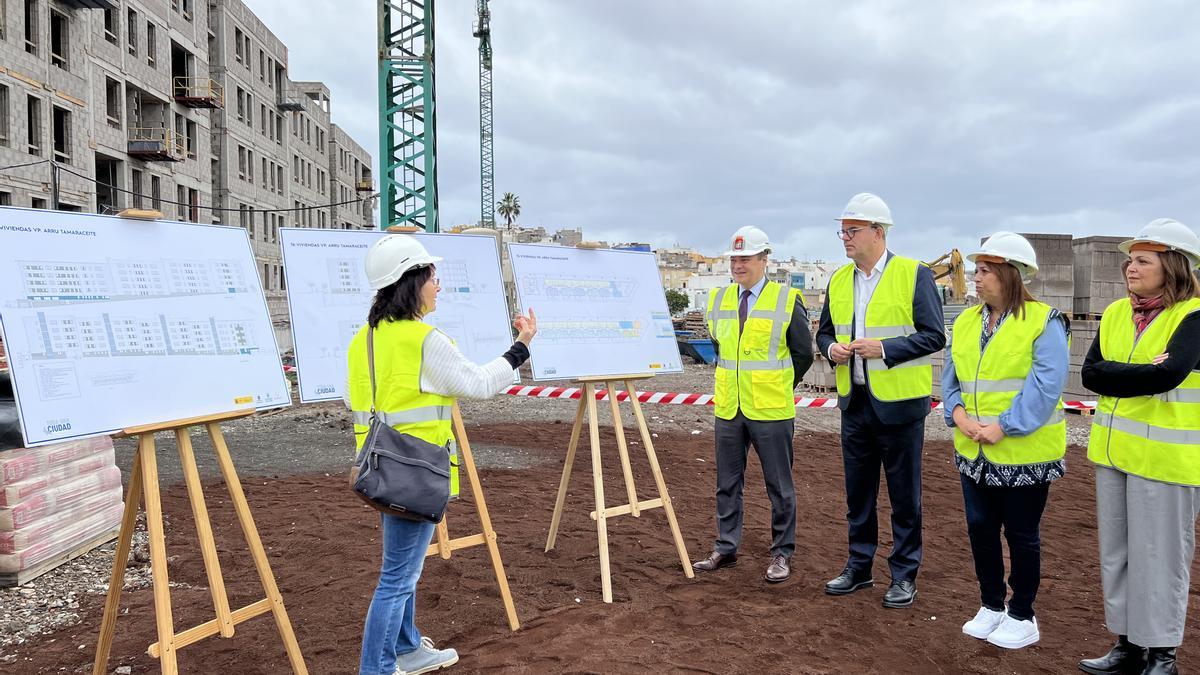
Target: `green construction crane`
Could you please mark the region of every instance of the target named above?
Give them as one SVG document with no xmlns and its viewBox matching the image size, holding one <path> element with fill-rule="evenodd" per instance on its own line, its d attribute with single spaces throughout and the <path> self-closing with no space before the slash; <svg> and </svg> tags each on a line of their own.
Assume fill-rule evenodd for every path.
<svg viewBox="0 0 1200 675">
<path fill-rule="evenodd" d="M 415 226 L 430 232 L 438 232 L 436 120 L 434 65 L 434 0 L 379 0 L 378 10 L 379 100 L 380 104 L 379 151 L 381 200 L 381 228 L 394 225 Z"/>
<path fill-rule="evenodd" d="M 490 12 L 488 8 L 488 0 L 477 0 L 477 19 L 472 33 L 479 41 L 479 86 L 480 132 L 481 194 L 481 209 L 480 226 L 494 228 L 496 203 L 494 196 L 493 132 L 492 59 L 492 50 L 490 30 Z"/>
</svg>

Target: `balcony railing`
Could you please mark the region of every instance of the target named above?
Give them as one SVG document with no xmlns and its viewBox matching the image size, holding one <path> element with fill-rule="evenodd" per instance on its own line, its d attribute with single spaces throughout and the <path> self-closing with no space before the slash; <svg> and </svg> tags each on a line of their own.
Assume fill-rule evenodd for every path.
<svg viewBox="0 0 1200 675">
<path fill-rule="evenodd" d="M 182 105 L 193 108 L 200 108 L 219 109 L 224 108 L 224 91 L 222 86 L 212 79 L 205 77 L 190 78 L 181 76 L 173 79 L 173 99 Z"/>
<path fill-rule="evenodd" d="M 184 137 L 170 129 L 162 127 L 134 127 L 129 130 L 127 153 L 131 156 L 150 161 L 165 161 L 182 162 L 186 157 L 186 147 Z"/>
</svg>

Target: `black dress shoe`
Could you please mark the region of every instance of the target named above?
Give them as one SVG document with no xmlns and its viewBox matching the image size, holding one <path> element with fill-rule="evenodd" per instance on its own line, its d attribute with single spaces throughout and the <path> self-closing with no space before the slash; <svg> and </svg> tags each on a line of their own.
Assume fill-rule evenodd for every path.
<svg viewBox="0 0 1200 675">
<path fill-rule="evenodd" d="M 1098 658 L 1081 660 L 1078 664 L 1080 670 L 1095 675 L 1130 674 L 1141 674 L 1146 667 L 1147 661 L 1147 650 L 1129 641 L 1125 635 L 1119 635 L 1117 644 L 1106 654 Z"/>
<path fill-rule="evenodd" d="M 737 561 L 737 557 L 736 553 L 724 554 L 714 551 L 707 557 L 692 564 L 693 569 L 700 571 L 713 571 L 723 567 L 727 567 L 735 565 Z"/>
<path fill-rule="evenodd" d="M 1149 648 L 1148 653 L 1147 664 L 1145 668 L 1142 672 L 1142 675 L 1177 675 L 1178 671 L 1176 663 L 1176 648 Z"/>
<path fill-rule="evenodd" d="M 840 575 L 825 584 L 825 593 L 832 595 L 847 595 L 860 589 L 873 586 L 873 579 L 868 571 L 859 571 L 847 566 Z"/>
<path fill-rule="evenodd" d="M 915 599 L 917 592 L 915 582 L 906 580 L 898 581 L 893 580 L 884 597 L 882 603 L 885 608 L 903 608 L 911 606 Z"/>
</svg>

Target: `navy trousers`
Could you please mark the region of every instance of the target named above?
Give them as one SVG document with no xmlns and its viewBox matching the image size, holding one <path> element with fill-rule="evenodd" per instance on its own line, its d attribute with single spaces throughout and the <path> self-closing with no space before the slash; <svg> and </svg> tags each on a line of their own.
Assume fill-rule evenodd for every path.
<svg viewBox="0 0 1200 675">
<path fill-rule="evenodd" d="M 865 386 L 856 386 L 849 404 L 842 414 L 841 435 L 846 487 L 849 552 L 848 566 L 857 571 L 867 572 L 871 569 L 878 543 L 878 521 L 876 511 L 881 465 L 885 473 L 892 514 L 893 549 L 888 559 L 893 581 L 915 581 L 922 554 L 921 481 L 921 455 L 924 437 L 924 416 L 909 424 L 885 425 L 874 412 Z"/>
</svg>

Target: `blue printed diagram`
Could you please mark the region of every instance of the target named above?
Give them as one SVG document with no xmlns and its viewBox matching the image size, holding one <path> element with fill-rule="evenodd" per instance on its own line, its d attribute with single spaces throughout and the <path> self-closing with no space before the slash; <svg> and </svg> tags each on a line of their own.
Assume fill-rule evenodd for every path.
<svg viewBox="0 0 1200 675">
<path fill-rule="evenodd" d="M 522 279 L 522 295 L 532 305 L 534 298 L 544 298 L 552 301 L 627 302 L 633 301 L 637 288 L 637 282 L 631 278 L 621 279 L 611 279 L 591 277 L 553 277 L 538 275 L 531 275 Z"/>
<path fill-rule="evenodd" d="M 168 260 L 146 261 L 109 259 L 104 262 L 71 262 L 30 260 L 18 261 L 25 299 L 33 306 L 217 294 L 249 293 L 251 289 L 244 267 L 235 260 Z"/>
<path fill-rule="evenodd" d="M 559 344 L 568 343 L 603 343 L 632 342 L 640 339 L 644 330 L 643 322 L 638 320 L 600 319 L 579 317 L 555 321 L 542 322 L 539 327 L 538 342 Z"/>
<path fill-rule="evenodd" d="M 37 360 L 147 356 L 191 356 L 196 355 L 235 356 L 248 355 L 259 351 L 251 322 L 210 318 L 203 320 L 175 318 L 160 314 L 148 318 L 106 313 L 92 316 L 49 316 L 42 311 L 24 319 L 31 359 Z"/>
</svg>

